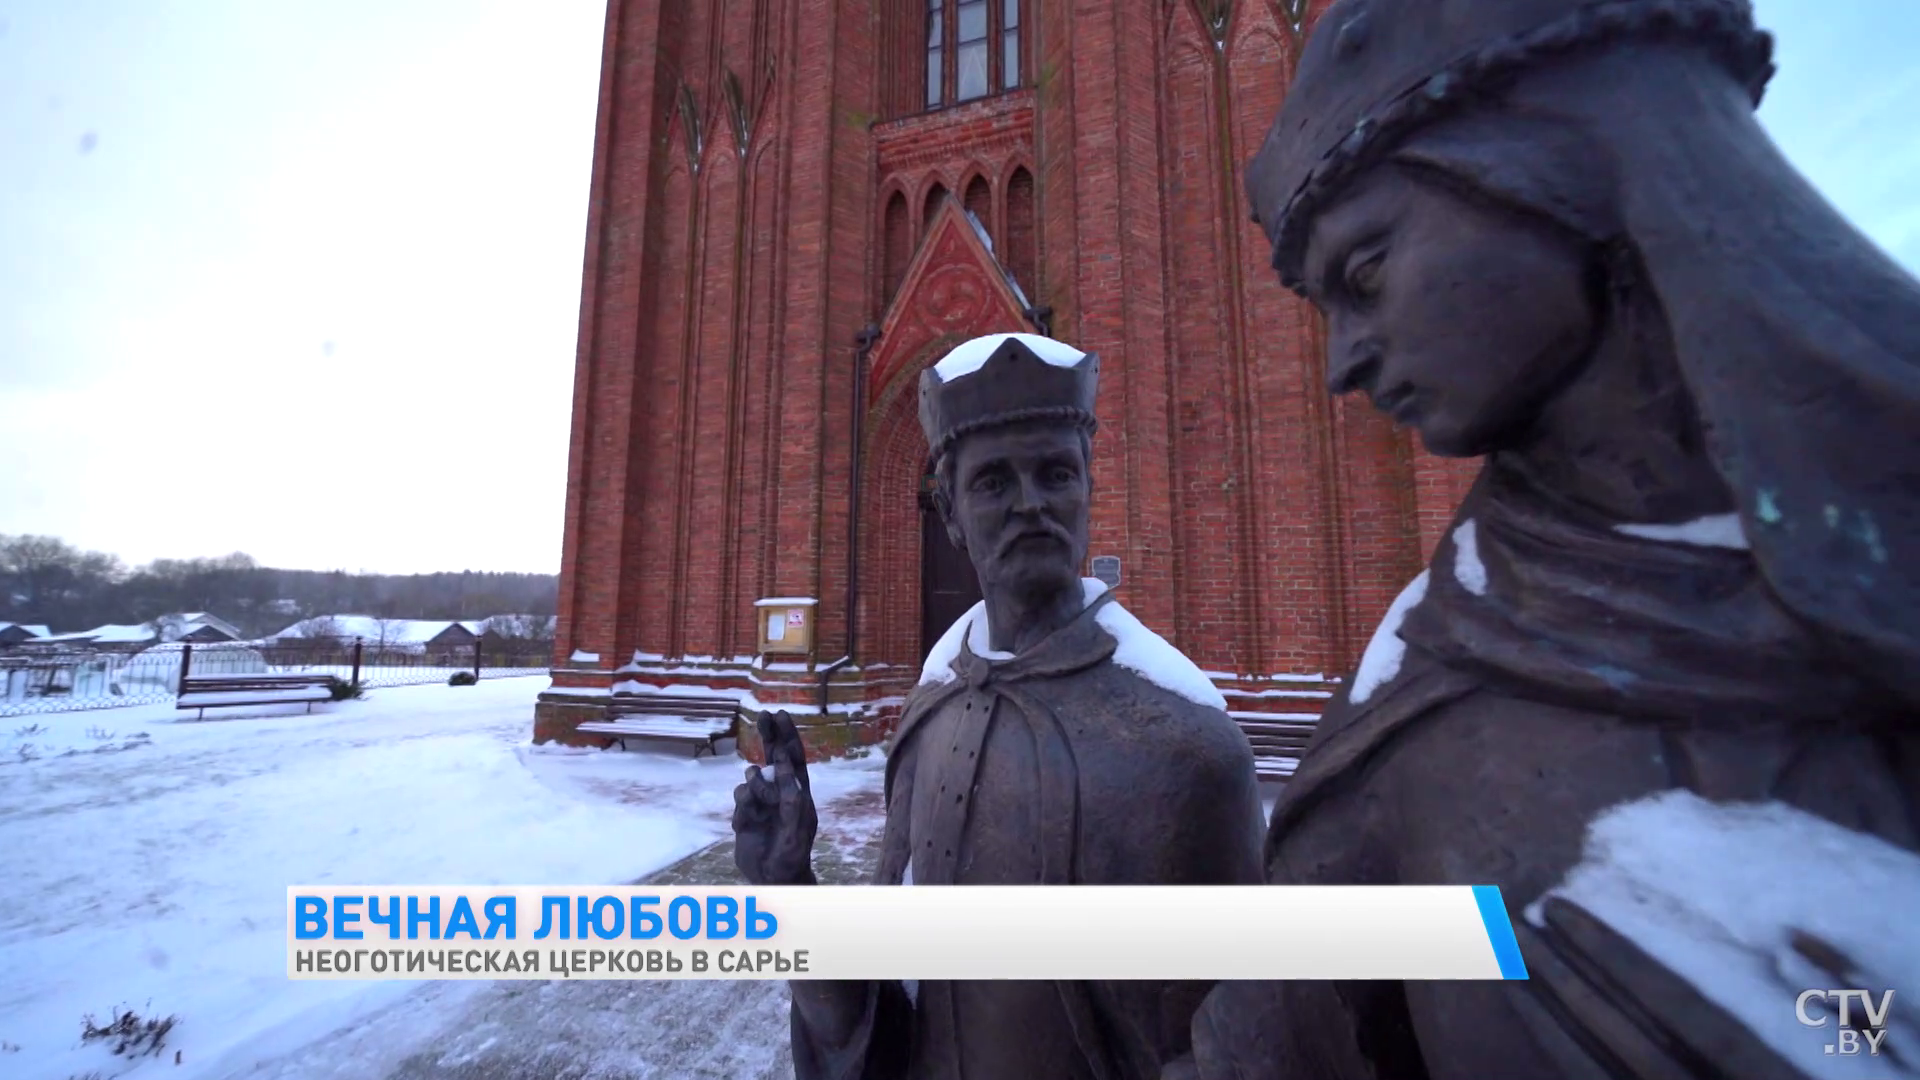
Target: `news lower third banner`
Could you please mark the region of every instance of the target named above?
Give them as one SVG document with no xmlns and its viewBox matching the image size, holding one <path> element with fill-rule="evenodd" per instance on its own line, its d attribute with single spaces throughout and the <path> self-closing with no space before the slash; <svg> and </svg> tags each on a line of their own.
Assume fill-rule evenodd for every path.
<svg viewBox="0 0 1920 1080">
<path fill-rule="evenodd" d="M 294 979 L 381 980 L 497 979 L 1184 980 L 1494 980 L 1527 978 L 1505 905 L 1494 886 L 1348 887 L 1245 887 L 1067 886 L 684 888 L 616 887 L 301 887 L 289 888 L 288 975 Z"/>
</svg>

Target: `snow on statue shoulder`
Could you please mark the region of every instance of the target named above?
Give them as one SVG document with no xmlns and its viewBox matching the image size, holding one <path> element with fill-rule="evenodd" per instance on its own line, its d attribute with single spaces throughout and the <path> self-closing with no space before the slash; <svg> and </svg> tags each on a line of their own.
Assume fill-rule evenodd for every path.
<svg viewBox="0 0 1920 1080">
<path fill-rule="evenodd" d="M 1102 607 L 1095 620 L 1116 642 L 1112 661 L 1154 684 L 1195 703 L 1226 710 L 1226 699 L 1203 671 L 1186 656 L 1115 601 Z M 958 677 L 955 665 L 960 656 L 963 640 L 973 654 L 987 660 L 1010 660 L 1014 654 L 993 651 L 988 644 L 985 605 L 983 600 L 957 620 L 933 647 L 924 663 L 920 684 L 947 683 Z M 1093 578 L 1082 579 L 1087 604 L 1108 591 L 1105 583 Z"/>
</svg>

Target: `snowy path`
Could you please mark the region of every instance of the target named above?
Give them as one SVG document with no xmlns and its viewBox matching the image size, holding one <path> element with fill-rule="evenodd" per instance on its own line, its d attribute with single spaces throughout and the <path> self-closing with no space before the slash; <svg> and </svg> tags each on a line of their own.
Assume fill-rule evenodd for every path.
<svg viewBox="0 0 1920 1080">
<path fill-rule="evenodd" d="M 644 754 L 542 754 L 525 747 L 534 697 L 546 679 L 491 680 L 474 687 L 419 686 L 371 691 L 366 700 L 321 706 L 309 717 L 295 709 L 231 710 L 228 720 L 193 723 L 166 706 L 10 719 L 0 734 L 0 1076 L 56 1080 L 97 1072 L 101 1077 L 376 1076 L 393 1068 L 424 1076 L 480 1075 L 403 1063 L 445 1023 L 510 1000 L 579 994 L 582 984 L 445 984 L 292 982 L 285 977 L 285 890 L 290 884 L 367 883 L 589 884 L 634 881 L 676 863 L 724 836 L 739 760 L 679 760 Z M 129 1062 L 78 1040 L 82 1014 L 104 1016 L 117 1005 L 180 1018 L 162 1057 Z M 814 769 L 816 795 L 825 806 L 878 791 L 875 762 L 853 762 Z M 638 1046 L 679 1030 L 695 1040 L 713 1029 L 628 1023 L 624 1033 Z M 577 1076 L 698 1075 L 582 1063 Z M 610 1002 L 660 994 L 654 984 L 604 983 Z M 354 1042 L 328 1033 L 384 1030 L 388 1038 Z M 732 993 L 774 993 L 775 985 L 736 984 Z M 702 989 L 719 1000 L 728 984 L 683 984 Z M 531 1020 L 518 1026 L 522 1040 L 541 1036 Z M 342 1053 L 314 1054 L 319 1039 Z"/>
<path fill-rule="evenodd" d="M 249 1080 L 621 1080 L 789 1080 L 793 1075 L 789 1045 L 788 992 L 784 982 L 552 981 L 479 984 L 437 983 L 375 1015 L 331 1033 L 295 1053 L 241 1074 Z M 832 884 L 866 881 L 876 860 L 883 819 L 877 786 L 823 803 L 815 864 L 822 881 Z M 736 879 L 729 839 L 647 879 L 670 884 L 730 883 Z"/>
</svg>

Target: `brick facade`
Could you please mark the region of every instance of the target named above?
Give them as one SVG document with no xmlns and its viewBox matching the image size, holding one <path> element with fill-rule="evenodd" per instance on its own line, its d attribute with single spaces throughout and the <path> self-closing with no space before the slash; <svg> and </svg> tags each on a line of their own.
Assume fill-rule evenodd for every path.
<svg viewBox="0 0 1920 1080">
<path fill-rule="evenodd" d="M 920 594 L 918 485 L 925 459 L 911 392 L 919 370 L 965 336 L 1022 329 L 1049 308 L 1053 334 L 1104 359 L 1092 553 L 1122 558 L 1124 602 L 1218 678 L 1242 708 L 1313 711 L 1330 676 L 1350 669 L 1387 604 L 1430 554 L 1474 472 L 1471 463 L 1434 460 L 1362 403 L 1328 398 L 1317 317 L 1276 282 L 1239 176 L 1281 103 L 1302 32 L 1324 0 L 1131 0 L 1100 4 L 1022 0 L 1022 88 L 924 112 L 926 0 L 610 0 L 588 221 L 554 680 L 537 711 L 536 738 L 566 738 L 598 698 L 628 683 L 698 685 L 811 714 L 822 746 L 877 738 L 918 672 Z M 773 595 L 819 598 L 812 655 L 756 661 L 753 600 Z M 858 539 L 847 529 L 858 489 Z"/>
</svg>

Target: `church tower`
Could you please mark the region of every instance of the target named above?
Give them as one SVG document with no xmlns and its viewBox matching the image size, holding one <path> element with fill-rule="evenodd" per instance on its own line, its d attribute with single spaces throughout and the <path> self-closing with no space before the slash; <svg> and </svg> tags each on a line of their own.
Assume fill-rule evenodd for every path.
<svg viewBox="0 0 1920 1080">
<path fill-rule="evenodd" d="M 792 710 L 820 752 L 883 736 L 933 637 L 977 598 L 977 585 L 925 506 L 926 449 L 914 413 L 917 374 L 957 342 L 986 333 L 1039 330 L 1102 356 L 1101 429 L 1094 441 L 1093 576 L 1116 577 L 1126 606 L 1212 673 L 1236 710 L 1314 713 L 1332 678 L 1351 668 L 1389 601 L 1419 571 L 1472 477 L 1466 464 L 1429 458 L 1364 403 L 1328 397 L 1317 316 L 1277 283 L 1240 177 L 1282 101 L 1304 33 L 1327 0 L 608 0 L 584 272 L 553 685 L 536 708 L 536 738 L 581 739 L 575 725 L 599 715 L 609 694 L 670 688 Z M 806 625 L 803 651 L 762 652 L 769 599 Z"/>
</svg>

